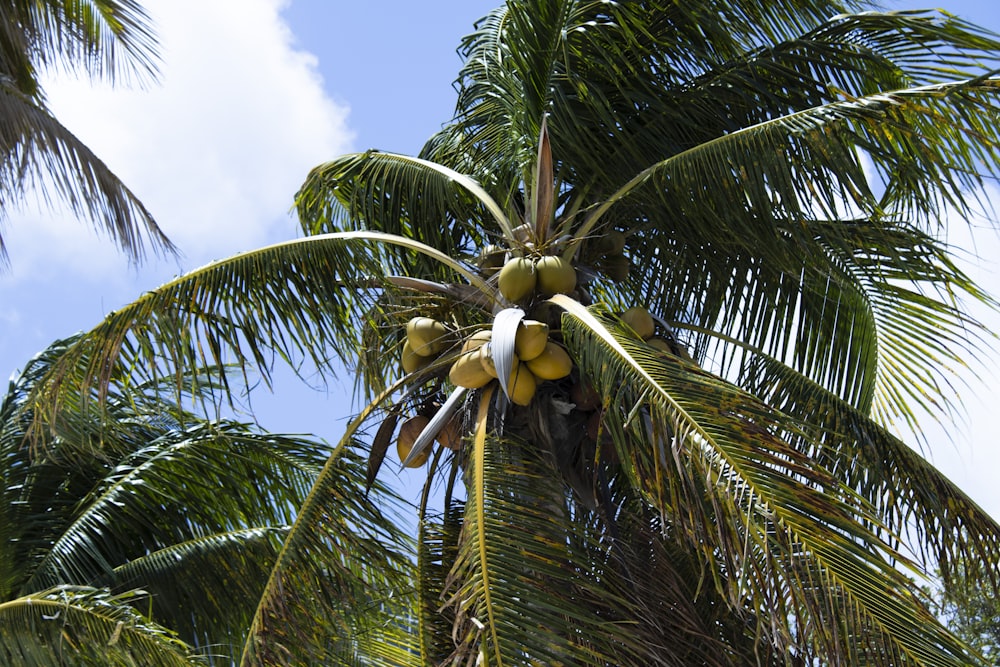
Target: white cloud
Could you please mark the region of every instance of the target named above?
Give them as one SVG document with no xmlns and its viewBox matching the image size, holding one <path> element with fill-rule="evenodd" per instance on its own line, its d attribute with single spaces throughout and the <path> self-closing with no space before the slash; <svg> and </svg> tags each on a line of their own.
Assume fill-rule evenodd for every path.
<svg viewBox="0 0 1000 667">
<path fill-rule="evenodd" d="M 1000 444 L 997 427 L 997 381 L 1000 376 L 1000 341 L 990 340 L 977 361 L 970 360 L 970 367 L 960 372 L 959 379 L 965 383 L 957 385 L 962 415 L 956 424 L 942 427 L 929 423 L 924 431 L 931 445 L 929 456 L 932 462 L 994 517 L 1000 520 L 1000 492 L 995 477 L 1000 465 Z M 980 287 L 995 298 L 1000 298 L 1000 244 L 995 211 L 972 217 L 967 223 L 956 212 L 950 215 L 948 221 L 948 239 L 958 256 L 958 263 Z M 968 303 L 968 314 L 984 324 L 987 330 L 1000 335 L 1000 313 L 982 304 Z M 1000 202 L 1000 189 L 989 185 L 984 192 L 987 201 Z"/>
<path fill-rule="evenodd" d="M 346 125 L 347 110 L 335 104 L 324 94 L 315 56 L 295 49 L 291 32 L 280 19 L 281 0 L 149 0 L 146 5 L 159 32 L 164 61 L 161 82 L 144 90 L 114 90 L 84 81 L 57 79 L 45 84 L 50 104 L 57 117 L 90 146 L 136 192 L 185 255 L 184 269 L 271 241 L 289 238 L 296 233 L 289 211 L 295 191 L 313 165 L 348 150 L 351 137 Z M 107 241 L 67 215 L 43 213 L 14 217 L 5 230 L 15 274 L 4 278 L 71 271 L 89 279 L 112 279 L 122 274 L 125 261 Z"/>
</svg>

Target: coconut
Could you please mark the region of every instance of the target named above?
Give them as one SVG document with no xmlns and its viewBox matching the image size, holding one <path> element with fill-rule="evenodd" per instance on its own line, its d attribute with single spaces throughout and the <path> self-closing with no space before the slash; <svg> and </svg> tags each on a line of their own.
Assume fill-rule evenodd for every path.
<svg viewBox="0 0 1000 667">
<path fill-rule="evenodd" d="M 493 357 L 492 356 L 491 343 L 478 348 L 480 365 L 481 364 L 484 371 L 492 378 L 498 378 L 498 374 Z"/>
<path fill-rule="evenodd" d="M 505 264 L 498 275 L 498 286 L 502 295 L 511 302 L 519 302 L 534 292 L 537 282 L 537 274 L 533 263 L 530 259 L 521 257 L 512 259 Z"/>
<path fill-rule="evenodd" d="M 652 337 L 655 332 L 655 323 L 652 317 L 648 311 L 641 307 L 635 306 L 626 310 L 621 316 L 621 320 L 630 328 L 635 332 L 637 336 L 645 340 Z"/>
<path fill-rule="evenodd" d="M 429 422 L 428 417 L 421 415 L 417 415 L 407 420 L 401 425 L 396 445 L 400 461 L 404 461 L 411 451 L 416 440 L 422 432 Z M 430 448 L 428 447 L 412 461 L 406 466 L 414 468 L 421 466 L 427 461 L 430 455 Z"/>
<path fill-rule="evenodd" d="M 673 350 L 669 342 L 661 338 L 653 337 L 646 340 L 647 344 L 659 350 L 669 353 L 673 353 Z"/>
<path fill-rule="evenodd" d="M 508 386 L 508 395 L 511 401 L 516 404 L 522 406 L 526 406 L 530 403 L 536 392 L 537 388 L 537 381 L 534 375 L 525 364 L 519 363 L 515 360 L 515 364 L 509 377 Z"/>
<path fill-rule="evenodd" d="M 515 354 L 522 361 L 527 361 L 536 357 L 543 351 L 548 340 L 549 326 L 542 322 L 535 320 L 522 320 L 517 328 L 515 336 Z"/>
<path fill-rule="evenodd" d="M 572 361 L 565 349 L 553 342 L 549 341 L 540 355 L 529 361 L 525 362 L 527 366 L 536 377 L 542 380 L 557 380 L 567 376 L 572 370 Z"/>
<path fill-rule="evenodd" d="M 401 359 L 401 364 L 405 373 L 409 374 L 427 366 L 433 362 L 433 357 L 427 357 L 416 354 L 413 349 L 408 338 L 403 345 Z"/>
<path fill-rule="evenodd" d="M 436 437 L 437 442 L 443 447 L 456 451 L 460 449 L 462 444 L 461 417 L 458 415 L 453 415 L 441 428 Z"/>
<path fill-rule="evenodd" d="M 535 266 L 538 275 L 537 280 L 538 287 L 541 292 L 547 294 L 568 294 L 573 291 L 577 283 L 577 278 L 575 269 L 571 263 L 558 256 L 550 255 L 539 259 Z"/>
<path fill-rule="evenodd" d="M 601 271 L 615 282 L 622 282 L 628 279 L 631 266 L 630 259 L 621 254 L 607 256 L 600 260 L 598 264 Z"/>
<path fill-rule="evenodd" d="M 447 337 L 450 331 L 443 323 L 428 317 L 413 317 L 407 324 L 406 330 L 407 338 L 413 351 L 418 355 L 428 357 L 440 353 L 447 345 Z"/>
<path fill-rule="evenodd" d="M 485 370 L 480 360 L 481 348 L 460 355 L 452 365 L 449 374 L 449 378 L 454 385 L 474 389 L 484 386 L 493 379 Z"/>
<path fill-rule="evenodd" d="M 491 340 L 492 335 L 492 331 L 488 329 L 475 332 L 464 341 L 461 349 L 461 353 L 469 352 L 478 349 Z"/>
</svg>

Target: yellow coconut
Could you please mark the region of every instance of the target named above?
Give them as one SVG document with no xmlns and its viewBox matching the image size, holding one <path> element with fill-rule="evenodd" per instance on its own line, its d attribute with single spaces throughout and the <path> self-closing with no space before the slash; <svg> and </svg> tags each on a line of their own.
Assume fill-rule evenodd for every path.
<svg viewBox="0 0 1000 667">
<path fill-rule="evenodd" d="M 421 356 L 415 353 L 408 339 L 403 343 L 401 362 L 402 367 L 405 373 L 409 374 L 426 366 L 433 362 L 434 358 Z"/>
<path fill-rule="evenodd" d="M 479 360 L 485 372 L 492 378 L 498 378 L 498 374 L 496 368 L 492 355 L 491 343 L 478 348 L 479 356 Z"/>
<path fill-rule="evenodd" d="M 429 422 L 428 417 L 421 415 L 417 415 L 405 421 L 401 426 L 396 444 L 398 454 L 400 461 L 404 461 L 412 449 L 417 438 Z M 413 468 L 423 465 L 428 459 L 430 455 L 430 447 L 426 447 L 425 450 L 407 465 Z"/>
<path fill-rule="evenodd" d="M 641 307 L 636 306 L 628 309 L 622 314 L 621 319 L 628 326 L 641 338 L 645 340 L 652 337 L 655 331 L 655 323 L 652 317 L 648 311 Z"/>
<path fill-rule="evenodd" d="M 576 270 L 571 263 L 558 256 L 550 255 L 539 259 L 535 266 L 537 274 L 537 285 L 540 292 L 547 294 L 568 294 L 575 289 L 577 282 Z"/>
<path fill-rule="evenodd" d="M 465 340 L 461 348 L 461 353 L 469 352 L 478 349 L 491 340 L 492 331 L 487 329 L 488 330 L 481 330 L 474 333 Z"/>
<path fill-rule="evenodd" d="M 493 379 L 484 369 L 480 359 L 480 348 L 460 355 L 451 366 L 449 376 L 451 382 L 457 386 L 474 389 L 484 386 Z"/>
<path fill-rule="evenodd" d="M 416 354 L 427 357 L 437 354 L 447 347 L 447 337 L 450 331 L 443 323 L 428 317 L 413 317 L 407 324 L 406 331 L 408 340 L 412 349 Z"/>
<path fill-rule="evenodd" d="M 537 381 L 534 375 L 525 364 L 519 363 L 515 359 L 515 363 L 509 377 L 508 386 L 509 397 L 512 402 L 521 406 L 526 406 L 530 403 L 536 392 L 537 388 Z"/>
<path fill-rule="evenodd" d="M 525 319 L 520 322 L 515 335 L 515 354 L 522 361 L 527 361 L 536 357 L 543 351 L 548 340 L 549 326 L 541 321 Z"/>
<path fill-rule="evenodd" d="M 527 258 L 520 257 L 512 259 L 505 264 L 498 275 L 498 286 L 502 295 L 511 302 L 519 302 L 534 292 L 537 282 L 537 276 L 533 262 Z"/>
<path fill-rule="evenodd" d="M 529 361 L 525 362 L 528 368 L 539 380 L 557 380 L 567 376 L 572 370 L 572 361 L 565 349 L 553 342 L 549 341 L 540 355 Z"/>
</svg>

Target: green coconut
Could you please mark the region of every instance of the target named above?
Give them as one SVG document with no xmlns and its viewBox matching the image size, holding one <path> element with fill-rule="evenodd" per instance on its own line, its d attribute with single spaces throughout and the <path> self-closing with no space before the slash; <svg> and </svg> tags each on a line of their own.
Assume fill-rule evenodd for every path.
<svg viewBox="0 0 1000 667">
<path fill-rule="evenodd" d="M 538 277 L 534 264 L 529 258 L 517 257 L 508 261 L 499 272 L 498 279 L 498 288 L 506 300 L 513 302 L 520 302 L 535 291 Z"/>
</svg>

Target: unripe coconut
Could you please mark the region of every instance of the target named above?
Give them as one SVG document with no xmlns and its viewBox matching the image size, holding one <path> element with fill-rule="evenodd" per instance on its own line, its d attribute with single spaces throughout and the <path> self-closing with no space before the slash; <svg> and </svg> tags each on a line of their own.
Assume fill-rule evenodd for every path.
<svg viewBox="0 0 1000 667">
<path fill-rule="evenodd" d="M 508 381 L 508 387 L 509 397 L 512 402 L 521 406 L 525 406 L 529 405 L 537 390 L 537 381 L 534 375 L 525 364 L 519 363 L 516 360 Z"/>
<path fill-rule="evenodd" d="M 403 345 L 401 359 L 401 364 L 404 372 L 408 374 L 427 366 L 434 361 L 433 357 L 427 357 L 416 354 L 410 344 L 408 338 Z"/>
<path fill-rule="evenodd" d="M 515 336 L 515 354 L 522 361 L 527 361 L 536 357 L 542 353 L 548 340 L 549 326 L 542 322 L 534 320 L 522 320 L 517 328 Z"/>
<path fill-rule="evenodd" d="M 475 332 L 464 341 L 461 349 L 461 353 L 473 351 L 478 349 L 491 340 L 492 335 L 492 331 L 488 329 Z"/>
<path fill-rule="evenodd" d="M 644 340 L 652 337 L 655 332 L 655 323 L 652 317 L 647 310 L 641 307 L 635 306 L 626 310 L 621 316 L 621 320 L 637 334 L 637 336 Z"/>
<path fill-rule="evenodd" d="M 537 283 L 540 292 L 547 294 L 569 294 L 576 286 L 577 280 L 576 271 L 571 263 L 558 256 L 548 255 L 539 259 L 535 266 L 537 273 Z"/>
<path fill-rule="evenodd" d="M 474 389 L 487 385 L 493 378 L 484 369 L 479 359 L 480 355 L 480 348 L 460 355 L 452 365 L 449 374 L 449 378 L 454 385 Z"/>
<path fill-rule="evenodd" d="M 519 302 L 534 292 L 537 282 L 537 274 L 533 263 L 530 259 L 521 257 L 512 259 L 505 264 L 498 275 L 498 286 L 501 293 L 506 299 L 512 302 Z"/>
<path fill-rule="evenodd" d="M 407 324 L 406 330 L 407 338 L 414 352 L 419 355 L 428 357 L 440 353 L 447 345 L 447 337 L 450 331 L 443 323 L 428 317 L 413 317 Z"/>
<path fill-rule="evenodd" d="M 599 262 L 599 269 L 615 282 L 622 282 L 628 279 L 631 266 L 630 260 L 622 254 L 618 254 L 605 257 Z"/>
<path fill-rule="evenodd" d="M 617 230 L 610 230 L 605 235 L 603 240 L 608 249 L 606 253 L 608 255 L 619 255 L 624 251 L 626 243 L 626 238 L 624 234 Z"/>
<path fill-rule="evenodd" d="M 647 339 L 646 343 L 651 346 L 659 350 L 669 353 L 673 353 L 673 350 L 670 345 L 667 341 L 661 338 L 655 337 Z"/>
<path fill-rule="evenodd" d="M 572 370 L 572 361 L 565 349 L 553 342 L 549 341 L 540 355 L 529 361 L 525 362 L 527 366 L 538 379 L 545 380 L 557 380 L 567 376 Z"/>
<path fill-rule="evenodd" d="M 429 422 L 428 417 L 421 415 L 417 415 L 405 421 L 401 426 L 396 445 L 398 454 L 400 461 L 404 461 L 411 451 L 416 440 Z M 426 447 L 423 452 L 407 465 L 407 467 L 415 468 L 425 464 L 430 455 L 430 448 Z"/>
</svg>

